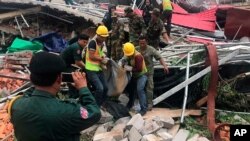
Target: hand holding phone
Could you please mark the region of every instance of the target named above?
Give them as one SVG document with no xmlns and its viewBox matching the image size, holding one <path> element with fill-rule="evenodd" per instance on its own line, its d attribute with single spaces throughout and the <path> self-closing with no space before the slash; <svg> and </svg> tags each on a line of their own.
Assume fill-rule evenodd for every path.
<svg viewBox="0 0 250 141">
<path fill-rule="evenodd" d="M 86 74 L 81 72 L 73 72 L 72 75 L 75 85 L 75 86 L 78 90 L 84 87 L 87 87 Z"/>
<path fill-rule="evenodd" d="M 62 82 L 64 82 L 73 83 L 74 81 L 72 75 L 72 73 L 68 73 L 64 72 L 62 74 Z"/>
</svg>

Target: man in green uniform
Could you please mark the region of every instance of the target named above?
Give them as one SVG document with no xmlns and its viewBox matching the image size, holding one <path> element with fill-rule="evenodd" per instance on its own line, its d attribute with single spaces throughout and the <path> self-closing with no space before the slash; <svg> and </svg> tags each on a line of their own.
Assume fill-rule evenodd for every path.
<svg viewBox="0 0 250 141">
<path fill-rule="evenodd" d="M 147 29 L 147 32 L 148 44 L 152 46 L 156 49 L 160 48 L 159 47 L 160 39 L 161 34 L 163 38 L 167 43 L 169 40 L 169 39 L 166 31 L 164 27 L 164 25 L 161 19 L 160 18 L 160 10 L 158 8 L 154 8 L 151 14 L 151 19 L 149 23 L 149 25 Z"/>
<path fill-rule="evenodd" d="M 79 67 L 83 69 L 85 68 L 85 64 L 84 64 L 82 56 L 82 52 L 83 52 L 88 42 L 90 36 L 83 34 L 78 36 L 78 41 L 70 45 L 65 49 L 61 52 L 61 56 L 65 62 L 67 68 L 67 72 L 71 72 L 74 71 L 74 67 L 73 69 L 72 64 L 76 64 Z"/>
<path fill-rule="evenodd" d="M 119 21 L 118 22 L 118 17 L 116 14 L 112 16 L 113 21 L 112 24 L 111 40 L 111 44 L 112 48 L 111 47 L 112 52 L 111 50 L 111 55 L 113 60 L 118 61 L 123 57 L 122 45 L 125 38 L 124 25 L 125 24 Z"/>
<path fill-rule="evenodd" d="M 147 31 L 146 30 L 146 26 L 142 17 L 140 17 L 134 13 L 133 14 L 133 9 L 130 7 L 128 7 L 124 9 L 125 16 L 129 18 L 129 41 L 132 43 L 136 46 L 138 45 L 138 39 L 141 34 L 146 35 Z"/>
<path fill-rule="evenodd" d="M 136 51 L 137 50 L 141 53 L 144 58 L 146 66 L 148 71 L 147 74 L 148 80 L 146 88 L 147 92 L 147 98 L 148 108 L 149 110 L 152 109 L 153 105 L 152 101 L 153 99 L 153 93 L 154 85 L 153 81 L 154 69 L 154 65 L 153 58 L 160 61 L 161 66 L 162 65 L 165 72 L 165 73 L 169 73 L 168 67 L 167 66 L 164 60 L 161 56 L 159 52 L 154 48 L 153 47 L 148 45 L 147 42 L 146 37 L 144 36 L 140 36 L 139 39 L 139 46 L 136 47 Z"/>
<path fill-rule="evenodd" d="M 26 95 L 13 99 L 9 108 L 9 113 L 11 117 L 11 121 L 14 126 L 15 136 L 18 141 L 80 141 L 80 132 L 98 122 L 101 116 L 99 107 L 96 103 L 94 98 L 87 87 L 86 77 L 84 73 L 77 72 L 73 72 L 72 75 L 75 85 L 75 86 L 79 91 L 80 96 L 78 101 L 63 101 L 56 98 L 56 95 L 60 89 L 62 78 L 61 72 L 65 69 L 65 63 L 59 56 L 45 52 L 40 52 L 33 56 L 30 63 L 30 73 L 31 71 L 30 80 L 35 85 L 35 89 L 32 94 Z"/>
</svg>

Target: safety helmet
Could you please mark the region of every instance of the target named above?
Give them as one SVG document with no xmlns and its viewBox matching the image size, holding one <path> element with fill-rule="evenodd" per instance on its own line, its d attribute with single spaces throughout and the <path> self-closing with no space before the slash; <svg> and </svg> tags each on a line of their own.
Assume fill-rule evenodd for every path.
<svg viewBox="0 0 250 141">
<path fill-rule="evenodd" d="M 133 44 L 129 42 L 128 42 L 124 44 L 123 47 L 123 51 L 125 56 L 130 56 L 134 54 L 135 50 L 135 48 Z"/>
<path fill-rule="evenodd" d="M 108 37 L 109 36 L 107 27 L 103 25 L 101 25 L 97 28 L 96 33 L 98 35 L 104 37 Z"/>
</svg>

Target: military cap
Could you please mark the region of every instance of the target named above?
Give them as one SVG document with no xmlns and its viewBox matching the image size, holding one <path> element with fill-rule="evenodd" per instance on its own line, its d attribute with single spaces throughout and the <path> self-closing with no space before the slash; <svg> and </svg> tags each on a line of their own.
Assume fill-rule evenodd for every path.
<svg viewBox="0 0 250 141">
<path fill-rule="evenodd" d="M 133 11 L 134 10 L 130 7 L 126 7 L 124 10 L 125 14 L 132 13 Z"/>
<path fill-rule="evenodd" d="M 58 55 L 46 52 L 39 52 L 34 55 L 31 60 L 30 63 L 29 67 L 31 74 L 43 75 L 44 74 L 57 74 L 63 72 L 66 68 L 66 66 L 62 58 L 59 56 Z"/>
<path fill-rule="evenodd" d="M 155 8 L 149 13 L 151 13 L 157 16 L 158 18 L 160 15 L 160 9 L 156 8 Z"/>
</svg>

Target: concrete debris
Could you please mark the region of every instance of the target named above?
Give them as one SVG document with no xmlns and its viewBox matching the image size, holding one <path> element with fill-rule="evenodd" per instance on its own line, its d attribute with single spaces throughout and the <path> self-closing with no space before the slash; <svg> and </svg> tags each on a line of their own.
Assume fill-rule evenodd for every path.
<svg viewBox="0 0 250 141">
<path fill-rule="evenodd" d="M 122 123 L 127 124 L 130 120 L 132 118 L 129 117 L 124 117 L 119 119 L 114 123 L 117 124 L 124 124 Z"/>
<path fill-rule="evenodd" d="M 161 129 L 155 133 L 165 141 L 172 141 L 173 137 L 172 135 L 168 133 L 166 129 Z"/>
<path fill-rule="evenodd" d="M 237 115 L 236 116 L 235 114 L 234 119 L 239 121 L 243 124 L 249 124 L 246 120 L 241 117 Z"/>
<path fill-rule="evenodd" d="M 173 139 L 173 141 L 186 141 L 187 138 L 189 134 L 189 131 L 188 130 L 180 129 L 176 135 Z"/>
<path fill-rule="evenodd" d="M 136 114 L 136 116 L 135 114 L 127 124 L 126 129 L 128 129 L 128 130 L 132 128 L 133 127 L 134 127 L 138 130 L 140 131 L 144 124 L 144 122 L 145 122 L 140 114 Z"/>
<path fill-rule="evenodd" d="M 112 137 L 108 137 L 101 140 L 102 141 L 117 141 Z"/>
<path fill-rule="evenodd" d="M 142 137 L 142 136 L 138 130 L 133 126 L 130 131 L 128 137 L 129 141 L 140 141 Z"/>
<path fill-rule="evenodd" d="M 173 118 L 169 117 L 155 117 L 153 120 L 157 122 L 158 124 L 162 123 L 164 128 L 170 129 L 171 128 L 174 126 L 174 122 Z"/>
<path fill-rule="evenodd" d="M 140 131 L 142 135 L 145 135 L 150 134 L 155 132 L 164 126 L 163 125 L 162 122 L 160 125 L 155 122 L 156 121 L 148 120 L 150 121 L 146 121 L 141 131 Z"/>
<path fill-rule="evenodd" d="M 101 110 L 101 114 L 102 116 L 100 120 L 99 119 L 99 123 L 105 123 L 113 120 L 113 116 L 109 113 L 105 111 Z"/>
<path fill-rule="evenodd" d="M 154 135 L 155 134 L 147 134 L 149 135 L 144 135 L 141 141 L 163 141 L 163 139 Z"/>
<path fill-rule="evenodd" d="M 178 124 L 176 125 L 175 125 L 167 132 L 169 133 L 173 136 L 175 136 L 177 133 L 180 127 L 180 125 Z"/>
<path fill-rule="evenodd" d="M 89 134 L 89 133 L 94 131 L 97 130 L 98 126 L 99 125 L 94 125 L 90 127 L 82 131 L 81 130 L 81 134 Z"/>
<path fill-rule="evenodd" d="M 128 138 L 125 138 L 120 141 L 128 141 Z"/>
<path fill-rule="evenodd" d="M 107 138 L 111 138 L 111 137 L 116 140 L 118 141 L 122 139 L 123 139 L 123 132 L 117 131 L 113 131 L 109 132 L 98 134 L 94 136 L 93 141 L 98 141 L 105 140 Z"/>
</svg>

